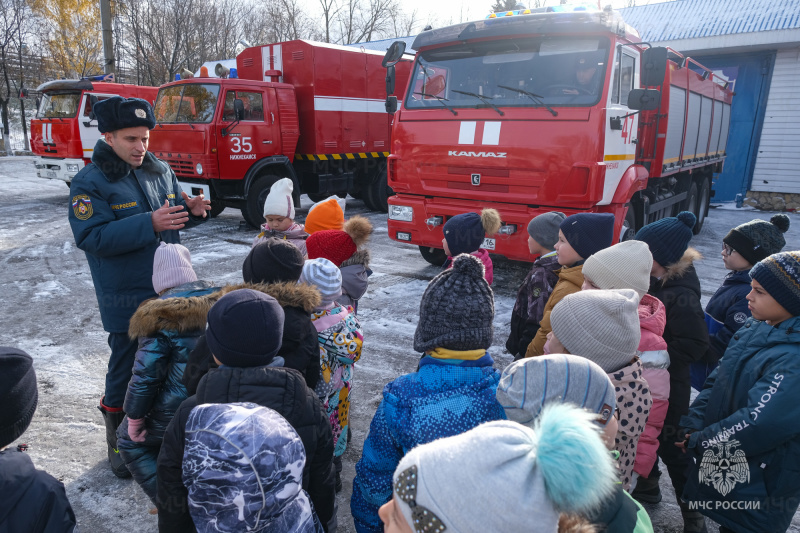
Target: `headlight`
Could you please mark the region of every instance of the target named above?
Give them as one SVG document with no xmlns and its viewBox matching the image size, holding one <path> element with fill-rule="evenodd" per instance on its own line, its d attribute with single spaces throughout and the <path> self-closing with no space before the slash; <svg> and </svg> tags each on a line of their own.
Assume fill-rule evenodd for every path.
<svg viewBox="0 0 800 533">
<path fill-rule="evenodd" d="M 69 172 L 78 172 L 79 170 L 79 165 L 77 164 L 68 164 L 66 165 L 68 173 Z"/>
<path fill-rule="evenodd" d="M 413 219 L 413 208 L 408 206 L 390 205 L 389 208 L 389 219 L 394 220 L 411 222 Z"/>
<path fill-rule="evenodd" d="M 198 163 L 196 166 L 196 172 L 198 175 L 202 175 L 203 171 L 203 168 L 201 163 Z"/>
</svg>

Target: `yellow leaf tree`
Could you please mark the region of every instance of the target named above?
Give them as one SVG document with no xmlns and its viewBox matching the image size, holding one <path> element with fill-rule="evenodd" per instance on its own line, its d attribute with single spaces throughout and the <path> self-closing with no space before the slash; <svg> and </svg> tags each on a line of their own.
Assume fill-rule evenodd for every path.
<svg viewBox="0 0 800 533">
<path fill-rule="evenodd" d="M 102 46 L 100 12 L 98 0 L 31 0 L 31 7 L 34 14 L 40 21 L 43 34 L 41 39 L 45 49 L 44 55 L 49 57 L 53 77 L 62 77 L 71 78 L 102 73 Z"/>
</svg>

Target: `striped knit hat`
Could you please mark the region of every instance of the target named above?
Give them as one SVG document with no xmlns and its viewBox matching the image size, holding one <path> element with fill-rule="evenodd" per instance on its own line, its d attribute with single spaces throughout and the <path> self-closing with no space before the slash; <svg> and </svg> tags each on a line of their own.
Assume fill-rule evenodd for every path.
<svg viewBox="0 0 800 533">
<path fill-rule="evenodd" d="M 800 316 L 800 251 L 792 251 L 774 254 L 759 262 L 750 270 L 750 278 L 758 281 L 771 296 L 793 316 Z"/>
<path fill-rule="evenodd" d="M 334 303 L 335 299 L 342 295 L 342 277 L 339 268 L 329 260 L 324 258 L 319 258 L 306 261 L 303 267 L 299 282 L 314 286 L 319 290 L 322 298 L 321 307 L 326 307 L 330 304 Z"/>
</svg>

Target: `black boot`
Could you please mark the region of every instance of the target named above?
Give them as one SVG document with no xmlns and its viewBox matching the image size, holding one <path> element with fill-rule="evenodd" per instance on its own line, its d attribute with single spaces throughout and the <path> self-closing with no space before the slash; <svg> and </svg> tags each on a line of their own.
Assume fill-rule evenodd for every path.
<svg viewBox="0 0 800 533">
<path fill-rule="evenodd" d="M 125 415 L 121 408 L 110 408 L 104 405 L 101 400 L 100 406 L 97 407 L 101 412 L 104 418 L 106 431 L 106 436 L 108 451 L 108 457 L 111 467 L 112 472 L 119 478 L 129 478 L 131 475 L 117 449 L 117 441 L 116 430 L 123 420 Z"/>
<path fill-rule="evenodd" d="M 652 475 L 648 478 L 642 477 L 641 476 L 637 479 L 637 483 L 631 494 L 632 497 L 640 502 L 654 504 L 659 503 L 662 499 L 662 497 L 659 485 L 660 475 Z"/>
</svg>

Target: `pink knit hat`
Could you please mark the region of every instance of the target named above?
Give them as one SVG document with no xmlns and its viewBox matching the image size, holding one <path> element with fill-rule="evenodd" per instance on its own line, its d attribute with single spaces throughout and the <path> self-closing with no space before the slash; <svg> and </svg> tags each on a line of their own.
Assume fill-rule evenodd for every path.
<svg viewBox="0 0 800 533">
<path fill-rule="evenodd" d="M 169 244 L 162 242 L 155 252 L 152 279 L 154 289 L 156 293 L 160 293 L 164 290 L 176 287 L 182 284 L 194 281 L 198 279 L 192 267 L 191 260 L 191 254 L 187 248 L 179 244 Z"/>
</svg>

